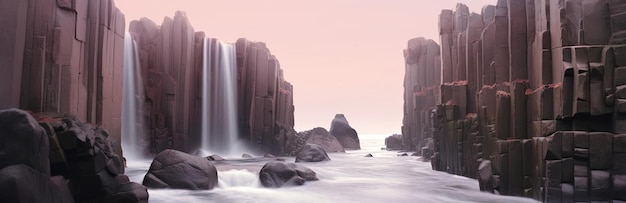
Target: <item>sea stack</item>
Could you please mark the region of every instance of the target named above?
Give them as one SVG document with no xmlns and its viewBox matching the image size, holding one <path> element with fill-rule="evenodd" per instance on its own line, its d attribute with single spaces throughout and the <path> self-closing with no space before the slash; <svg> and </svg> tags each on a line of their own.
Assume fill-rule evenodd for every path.
<svg viewBox="0 0 626 203">
<path fill-rule="evenodd" d="M 356 130 L 351 127 L 348 122 L 344 115 L 345 114 L 337 114 L 331 123 L 330 133 L 337 138 L 344 149 L 353 150 L 360 150 L 360 142 Z"/>
</svg>

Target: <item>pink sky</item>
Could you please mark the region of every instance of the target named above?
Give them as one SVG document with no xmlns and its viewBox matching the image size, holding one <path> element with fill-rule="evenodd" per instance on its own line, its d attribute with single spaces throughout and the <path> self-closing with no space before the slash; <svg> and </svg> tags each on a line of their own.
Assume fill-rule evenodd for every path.
<svg viewBox="0 0 626 203">
<path fill-rule="evenodd" d="M 471 11 L 480 13 L 480 9 L 487 4 L 495 4 L 497 0 L 440 0 L 436 1 L 418 0 L 321 0 L 308 1 L 288 0 L 177 0 L 116 0 L 117 7 L 125 14 L 127 22 L 147 17 L 160 24 L 165 16 L 173 16 L 176 10 L 185 11 L 195 31 L 203 31 L 209 36 L 231 43 L 242 37 L 255 41 L 263 41 L 280 62 L 286 78 L 294 85 L 295 119 L 295 130 L 302 131 L 318 127 L 330 128 L 330 123 L 336 113 L 343 113 L 359 134 L 385 134 L 400 133 L 403 111 L 403 91 L 404 63 L 402 50 L 406 47 L 406 41 L 417 36 L 438 40 L 438 15 L 442 9 L 453 9 L 459 1 L 469 6 Z"/>
</svg>

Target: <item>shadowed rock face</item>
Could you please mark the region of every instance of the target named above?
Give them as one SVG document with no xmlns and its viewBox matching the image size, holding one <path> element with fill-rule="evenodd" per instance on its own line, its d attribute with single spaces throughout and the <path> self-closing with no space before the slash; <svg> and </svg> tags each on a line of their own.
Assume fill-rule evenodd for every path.
<svg viewBox="0 0 626 203">
<path fill-rule="evenodd" d="M 26 112 L 16 109 L 0 110 L 0 164 L 0 189 L 4 191 L 0 197 L 1 202 L 38 202 L 42 201 L 63 202 L 71 202 L 75 200 L 81 202 L 109 202 L 113 201 L 130 202 L 147 202 L 148 194 L 145 187 L 129 181 L 127 176 L 123 175 L 124 171 L 122 157 L 115 152 L 119 150 L 119 144 L 101 127 L 82 122 L 75 117 L 62 114 L 49 113 L 35 115 L 36 119 Z"/>
<path fill-rule="evenodd" d="M 418 147 L 432 136 L 434 153 L 432 163 L 433 169 L 480 179 L 481 190 L 494 191 L 506 195 L 524 196 L 547 202 L 573 202 L 625 200 L 623 193 L 626 167 L 621 160 L 625 157 L 623 139 L 626 127 L 626 95 L 623 90 L 626 84 L 625 59 L 626 2 L 610 0 L 571 0 L 557 1 L 539 0 L 531 1 L 499 0 L 495 6 L 485 6 L 480 14 L 470 13 L 466 5 L 458 4 L 455 10 L 442 10 L 439 20 L 441 56 L 429 55 L 427 45 L 415 46 L 420 39 L 411 40 L 405 54 L 407 69 L 405 77 L 405 115 L 403 123 L 404 144 L 406 148 Z M 433 82 L 428 78 L 439 78 L 439 68 L 442 80 Z M 440 64 L 419 61 L 440 60 Z M 434 95 L 436 103 L 428 102 Z M 428 92 L 433 85 L 437 91 Z"/>
<path fill-rule="evenodd" d="M 218 184 L 217 170 L 210 161 L 205 158 L 188 154 L 178 151 L 168 149 L 158 154 L 152 163 L 148 172 L 145 176 L 142 184 L 152 188 L 168 188 L 179 189 L 202 190 L 209 190 L 214 188 Z"/>
<path fill-rule="evenodd" d="M 360 149 L 360 143 L 357 132 L 350 126 L 347 120 L 343 114 L 337 114 L 331 123 L 330 131 L 329 131 L 332 135 L 336 137 L 339 142 L 343 147 L 345 149 L 357 150 Z"/>
</svg>

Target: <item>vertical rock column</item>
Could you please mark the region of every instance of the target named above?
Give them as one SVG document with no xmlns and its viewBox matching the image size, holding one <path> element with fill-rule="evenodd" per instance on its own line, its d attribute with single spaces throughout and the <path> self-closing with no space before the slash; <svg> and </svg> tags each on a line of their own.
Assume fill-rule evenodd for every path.
<svg viewBox="0 0 626 203">
<path fill-rule="evenodd" d="M 201 88 L 202 74 L 196 74 L 202 71 L 202 49 L 198 47 L 204 42 L 203 33 L 195 33 L 185 14 L 185 13 L 178 11 L 173 18 L 166 17 L 160 27 L 153 22 L 146 18 L 132 21 L 130 27 L 130 32 L 137 41 L 139 51 L 142 76 L 144 83 L 146 98 L 144 106 L 148 125 L 147 135 L 150 139 L 151 152 L 156 153 L 171 148 L 188 152 L 198 147 L 194 140 L 199 140 L 201 125 L 198 125 L 201 118 L 198 99 L 201 103 Z"/>
<path fill-rule="evenodd" d="M 254 148 L 270 153 L 279 155 L 284 154 L 284 148 L 287 140 L 291 136 L 296 135 L 293 129 L 294 123 L 293 86 L 285 80 L 279 61 L 270 52 L 264 43 L 260 42 L 252 42 L 245 39 L 239 39 L 236 44 L 238 75 L 238 110 L 240 117 L 240 131 Z"/>
<path fill-rule="evenodd" d="M 19 108 L 35 112 L 47 112 L 70 113 L 87 122 L 98 124 L 109 130 L 111 136 L 119 143 L 121 134 L 121 119 L 124 45 L 125 19 L 123 15 L 111 0 L 78 1 L 72 0 L 27 0 L 23 1 L 2 1 L 0 25 L 6 29 L 1 35 L 0 63 L 8 65 L 0 71 L 2 79 L 1 92 L 5 97 L 0 104 L 0 108 Z"/>
<path fill-rule="evenodd" d="M 492 170 L 486 177 L 480 177 L 482 189 L 488 191 L 498 190 L 499 194 L 531 197 L 545 202 L 624 201 L 624 163 L 624 136 L 626 129 L 626 70 L 626 34 L 626 2 L 609 0 L 498 0 L 496 6 L 484 6 L 480 14 L 463 15 L 467 8 L 459 4 L 455 11 L 443 10 L 440 17 L 442 83 L 438 106 L 431 115 L 434 143 L 433 169 L 475 178 L 479 161 L 485 164 L 481 168 Z M 455 64 L 463 64 L 467 67 L 465 80 L 462 71 L 457 71 Z M 414 87 L 405 85 L 405 97 Z M 403 133 L 410 134 L 411 130 L 404 124 Z M 465 32 L 457 27 L 467 25 Z M 465 39 L 465 44 L 454 41 Z M 416 141 L 406 139 L 404 144 Z M 405 107 L 405 114 L 411 110 Z M 411 119 L 405 116 L 405 123 Z M 464 47 L 466 52 L 457 50 Z"/>
<path fill-rule="evenodd" d="M 422 38 L 415 38 L 408 41 L 408 48 L 404 50 L 405 66 L 405 74 L 404 85 L 405 89 L 404 96 L 404 113 L 402 130 L 405 150 L 414 150 L 421 154 L 423 150 L 427 152 L 423 156 L 431 157 L 432 145 L 431 111 L 436 107 L 437 100 L 439 93 L 439 84 L 441 84 L 440 53 L 439 47 L 436 42 Z"/>
</svg>

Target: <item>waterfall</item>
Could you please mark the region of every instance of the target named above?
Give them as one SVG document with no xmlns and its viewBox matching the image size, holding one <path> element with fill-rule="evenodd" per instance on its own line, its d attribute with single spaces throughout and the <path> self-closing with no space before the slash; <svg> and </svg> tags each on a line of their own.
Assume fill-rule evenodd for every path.
<svg viewBox="0 0 626 203">
<path fill-rule="evenodd" d="M 220 42 L 214 39 L 205 39 L 204 44 L 203 67 L 203 90 L 202 113 L 202 149 L 212 153 L 216 153 L 225 156 L 234 156 L 241 155 L 243 148 L 238 139 L 237 110 L 237 100 L 236 96 L 237 86 L 236 82 L 237 72 L 235 45 Z"/>
<path fill-rule="evenodd" d="M 144 132 L 143 99 L 144 101 L 143 86 L 143 82 L 141 77 L 139 61 L 139 56 L 136 43 L 132 38 L 132 37 L 128 31 L 125 35 L 124 46 L 124 73 L 122 117 L 122 145 L 124 156 L 128 159 L 139 159 L 143 158 L 146 144 L 143 137 Z"/>
</svg>

